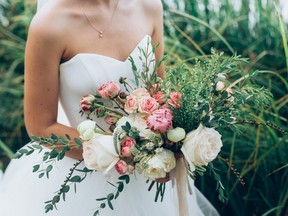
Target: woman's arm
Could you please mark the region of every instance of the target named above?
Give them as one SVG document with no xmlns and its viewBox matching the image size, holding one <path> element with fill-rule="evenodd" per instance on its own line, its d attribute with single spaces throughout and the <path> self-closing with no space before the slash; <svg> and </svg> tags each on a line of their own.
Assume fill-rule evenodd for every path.
<svg viewBox="0 0 288 216">
<path fill-rule="evenodd" d="M 163 8 L 162 4 L 160 0 L 150 0 L 151 3 L 149 16 L 153 17 L 152 18 L 153 26 L 153 30 L 152 37 L 153 45 L 155 45 L 159 43 L 159 45 L 155 52 L 155 56 L 157 60 L 161 59 L 163 56 L 164 52 L 163 25 Z M 165 67 L 163 62 L 158 70 L 158 76 L 162 78 L 164 78 L 165 74 Z"/>
<path fill-rule="evenodd" d="M 49 16 L 44 14 L 42 15 L 36 15 L 31 23 L 29 30 L 25 53 L 25 68 L 24 99 L 24 109 L 25 123 L 28 134 L 40 137 L 49 137 L 53 133 L 59 136 L 65 136 L 65 134 L 69 134 L 71 138 L 78 137 L 78 132 L 74 129 L 57 123 L 58 97 L 59 97 L 59 63 L 60 65 L 62 55 L 65 49 L 65 38 L 63 25 L 59 22 L 54 22 L 53 14 Z M 78 159 L 82 158 L 82 151 L 77 149 L 73 149 L 66 154 L 74 159 Z"/>
</svg>

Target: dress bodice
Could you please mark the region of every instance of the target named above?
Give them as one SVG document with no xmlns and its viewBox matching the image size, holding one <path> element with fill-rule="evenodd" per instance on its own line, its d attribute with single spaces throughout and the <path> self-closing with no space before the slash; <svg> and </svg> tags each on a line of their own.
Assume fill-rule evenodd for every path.
<svg viewBox="0 0 288 216">
<path fill-rule="evenodd" d="M 131 63 L 128 58 L 124 62 L 110 57 L 97 54 L 85 53 L 78 54 L 68 61 L 60 65 L 60 102 L 71 126 L 75 128 L 79 123 L 85 119 L 85 117 L 79 114 L 80 108 L 80 100 L 84 95 L 91 94 L 96 94 L 99 86 L 108 81 L 113 81 L 119 84 L 119 78 L 122 77 L 133 80 L 133 73 Z M 139 48 L 148 49 L 150 53 L 152 49 L 151 43 L 151 39 L 149 35 L 145 35 L 130 54 L 134 61 L 138 69 L 142 67 L 142 62 L 139 58 L 140 54 Z M 102 119 L 96 119 L 97 123 L 106 130 L 108 127 Z"/>
</svg>

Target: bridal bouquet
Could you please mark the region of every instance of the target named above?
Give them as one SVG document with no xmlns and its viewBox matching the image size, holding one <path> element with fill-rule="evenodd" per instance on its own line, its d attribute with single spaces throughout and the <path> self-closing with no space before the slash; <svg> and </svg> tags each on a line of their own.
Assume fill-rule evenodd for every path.
<svg viewBox="0 0 288 216">
<path fill-rule="evenodd" d="M 80 102 L 81 112 L 88 119 L 80 123 L 77 129 L 80 139 L 73 140 L 76 146 L 83 149 L 83 157 L 85 168 L 81 170 L 76 168 L 83 160 L 76 163 L 59 191 L 51 200 L 46 202 L 46 212 L 51 211 L 70 188 L 70 184 L 80 183 L 88 173 L 97 170 L 107 176 L 114 168 L 119 174 L 118 182 L 110 184 L 116 188 L 115 193 L 111 193 L 104 197 L 97 198 L 101 203 L 94 215 L 99 215 L 100 210 L 108 206 L 113 209 L 112 201 L 117 198 L 124 188 L 125 183 L 129 185 L 129 175 L 135 172 L 142 174 L 151 182 L 149 189 L 151 189 L 156 180 L 176 173 L 176 181 L 184 181 L 177 174 L 180 169 L 184 170 L 184 180 L 188 176 L 195 178 L 197 173 L 201 175 L 209 168 L 218 184 L 217 188 L 220 200 L 225 201 L 224 190 L 220 178 L 212 164 L 213 160 L 218 157 L 222 146 L 221 135 L 217 130 L 221 128 L 230 128 L 236 131 L 240 130 L 241 123 L 250 122 L 251 118 L 245 111 L 245 107 L 251 106 L 258 110 L 269 105 L 271 94 L 263 88 L 256 85 L 251 81 L 258 71 L 252 72 L 243 77 L 237 77 L 241 69 L 240 65 L 247 60 L 237 56 L 227 57 L 213 50 L 210 56 L 202 60 L 198 60 L 192 65 L 182 63 L 168 68 L 164 80 L 157 77 L 157 70 L 163 59 L 158 62 L 152 73 L 149 69 L 155 62 L 154 56 L 155 46 L 152 51 L 142 50 L 139 58 L 143 63 L 141 68 L 137 68 L 134 60 L 130 58 L 134 77 L 131 81 L 124 77 L 119 77 L 119 84 L 111 81 L 102 84 L 97 90 L 96 94 L 89 93 L 83 96 Z M 30 137 L 35 141 L 39 143 L 20 150 L 16 153 L 16 158 L 30 154 L 37 150 L 41 151 L 44 144 L 51 146 L 51 151 L 45 152 L 43 160 L 48 164 L 46 168 L 39 170 L 39 163 L 33 167 L 33 172 L 40 172 L 39 177 L 48 176 L 53 167 L 53 160 L 61 160 L 67 151 L 71 150 L 72 142 L 68 134 L 65 138 L 53 135 L 49 138 Z M 164 196 L 165 188 L 165 183 L 157 183 L 155 200 Z M 105 121 L 109 126 L 109 130 L 104 130 L 98 121 Z M 75 170 L 82 173 L 82 176 L 73 174 Z M 60 143 L 63 148 L 56 147 Z M 231 81 L 231 77 L 237 78 Z"/>
</svg>

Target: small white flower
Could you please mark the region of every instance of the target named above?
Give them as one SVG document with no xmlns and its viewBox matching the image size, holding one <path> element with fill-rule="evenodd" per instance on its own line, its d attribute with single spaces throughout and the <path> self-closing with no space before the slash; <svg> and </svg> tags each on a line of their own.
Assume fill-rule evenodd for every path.
<svg viewBox="0 0 288 216">
<path fill-rule="evenodd" d="M 168 129 L 167 135 L 168 139 L 173 142 L 175 143 L 180 141 L 184 139 L 186 135 L 185 130 L 183 128 L 177 127 L 169 130 Z"/>
<path fill-rule="evenodd" d="M 224 82 L 220 81 L 218 81 L 216 85 L 216 91 L 222 91 L 225 87 L 225 86 Z"/>
<path fill-rule="evenodd" d="M 88 141 L 93 138 L 95 126 L 95 122 L 91 120 L 86 120 L 82 122 L 78 125 L 77 130 L 79 132 L 80 136 L 81 139 L 87 141 Z"/>
</svg>

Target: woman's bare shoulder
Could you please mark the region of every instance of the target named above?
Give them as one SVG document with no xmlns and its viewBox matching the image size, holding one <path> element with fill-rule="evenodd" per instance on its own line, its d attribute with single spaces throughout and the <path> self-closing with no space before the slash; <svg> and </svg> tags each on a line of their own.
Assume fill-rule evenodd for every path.
<svg viewBox="0 0 288 216">
<path fill-rule="evenodd" d="M 162 17 L 163 10 L 163 6 L 161 0 L 139 0 L 141 3 L 142 8 L 144 9 L 146 14 L 152 17 L 160 17 L 158 16 Z"/>
<path fill-rule="evenodd" d="M 67 1 L 68 0 L 60 0 L 54 1 L 52 0 L 50 4 L 50 2 L 38 11 L 33 18 L 30 24 L 29 30 L 29 34 L 36 34 L 47 39 L 51 38 L 52 39 L 57 39 L 62 37 L 65 33 L 65 28 L 69 27 L 69 23 L 71 20 L 72 9 L 68 7 L 65 5 Z"/>
</svg>

